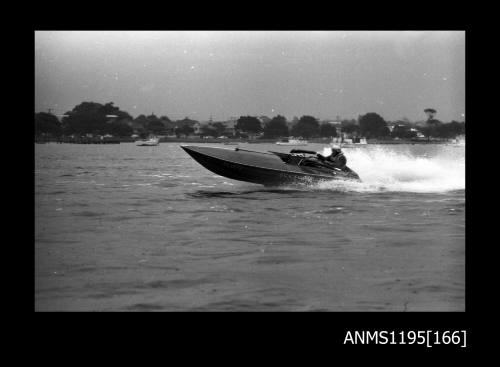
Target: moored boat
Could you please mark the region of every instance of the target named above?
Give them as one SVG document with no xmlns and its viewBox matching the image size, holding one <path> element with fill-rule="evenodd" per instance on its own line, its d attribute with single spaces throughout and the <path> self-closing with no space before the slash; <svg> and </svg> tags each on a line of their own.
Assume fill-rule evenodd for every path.
<svg viewBox="0 0 500 367">
<path fill-rule="evenodd" d="M 159 145 L 159 138 L 157 137 L 151 136 L 150 138 L 143 140 L 141 140 L 137 142 L 137 146 L 155 146 Z"/>
<path fill-rule="evenodd" d="M 306 140 L 291 138 L 284 138 L 279 141 L 275 143 L 278 145 L 297 146 L 304 146 L 308 144 L 308 141 Z"/>
</svg>

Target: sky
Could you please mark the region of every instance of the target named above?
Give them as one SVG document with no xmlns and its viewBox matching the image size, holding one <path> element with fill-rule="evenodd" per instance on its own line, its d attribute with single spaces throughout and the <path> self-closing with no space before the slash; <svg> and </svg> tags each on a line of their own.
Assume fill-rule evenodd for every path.
<svg viewBox="0 0 500 367">
<path fill-rule="evenodd" d="M 141 114 L 167 116 L 172 120 L 188 117 L 199 121 L 222 120 L 245 115 L 272 117 L 281 114 L 291 120 L 294 116 L 311 115 L 321 119 L 354 118 L 369 112 L 376 112 L 389 121 L 405 118 L 415 121 L 426 120 L 424 109 L 429 107 L 437 110 L 436 118 L 444 122 L 465 120 L 465 31 L 35 31 L 35 110 L 63 114 L 84 101 L 111 103 L 135 117 Z"/>
</svg>

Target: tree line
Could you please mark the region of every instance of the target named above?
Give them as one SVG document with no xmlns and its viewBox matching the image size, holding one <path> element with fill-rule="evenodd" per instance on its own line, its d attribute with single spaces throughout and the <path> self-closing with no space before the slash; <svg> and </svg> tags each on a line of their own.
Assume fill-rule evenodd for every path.
<svg viewBox="0 0 500 367">
<path fill-rule="evenodd" d="M 292 136 L 305 138 L 330 137 L 336 137 L 339 133 L 345 133 L 352 137 L 379 138 L 392 138 L 411 139 L 416 137 L 419 132 L 428 138 L 451 138 L 465 134 L 465 123 L 454 121 L 445 124 L 434 118 L 435 109 L 425 109 L 430 116 L 424 125 L 417 125 L 405 120 L 390 123 L 393 127 L 391 132 L 387 122 L 379 114 L 371 112 L 360 116 L 356 119 L 343 119 L 338 127 L 328 122 L 321 122 L 313 116 L 305 115 L 299 118 L 295 117 L 290 123 L 282 114 L 271 118 L 263 116 L 260 119 L 254 116 L 240 116 L 234 127 L 236 137 L 258 136 L 265 139 Z M 154 113 L 148 116 L 142 114 L 134 118 L 127 112 L 123 111 L 112 102 L 102 104 L 94 102 L 83 102 L 64 114 L 61 120 L 51 113 L 41 112 L 35 114 L 35 136 L 47 135 L 52 136 L 93 134 L 98 135 L 104 135 L 108 134 L 120 137 L 129 137 L 135 132 L 143 137 L 152 134 L 157 135 L 174 134 L 178 137 L 192 135 L 195 131 L 194 127 L 198 121 L 187 118 L 180 120 L 172 121 L 166 116 L 157 117 Z M 217 137 L 222 135 L 228 130 L 224 122 L 211 122 L 201 126 L 198 132 L 199 136 L 208 136 Z"/>
<path fill-rule="evenodd" d="M 258 118 L 250 116 L 240 117 L 237 122 L 236 128 L 241 131 L 252 133 L 254 134 L 261 133 L 263 138 L 274 138 L 291 135 L 292 136 L 305 138 L 330 137 L 337 137 L 339 131 L 355 137 L 374 138 L 382 139 L 387 138 L 392 138 L 409 139 L 416 138 L 419 132 L 427 138 L 453 138 L 457 136 L 465 134 L 465 123 L 461 122 L 453 121 L 449 123 L 442 123 L 438 120 L 430 119 L 424 125 L 420 125 L 413 124 L 406 120 L 398 121 L 391 123 L 393 127 L 392 132 L 389 128 L 388 123 L 381 116 L 376 113 L 369 113 L 359 116 L 357 120 L 353 119 L 345 119 L 340 122 L 340 129 L 331 123 L 325 122 L 321 123 L 317 118 L 307 115 L 303 116 L 295 121 L 291 128 L 284 116 L 279 115 L 273 118 L 263 126 Z"/>
<path fill-rule="evenodd" d="M 150 134 L 159 135 L 166 133 L 174 133 L 178 136 L 191 134 L 194 130 L 191 126 L 198 121 L 186 118 L 182 120 L 172 121 L 166 116 L 157 117 L 154 113 L 148 116 L 142 114 L 134 118 L 127 112 L 123 111 L 112 102 L 102 104 L 94 102 L 82 102 L 71 110 L 66 112 L 60 121 L 55 115 L 45 112 L 40 112 L 35 114 L 35 136 L 48 135 L 57 137 L 62 136 L 77 135 L 79 136 L 88 134 L 99 135 L 104 135 L 108 134 L 120 137 L 129 137 L 136 132 L 143 137 Z"/>
</svg>

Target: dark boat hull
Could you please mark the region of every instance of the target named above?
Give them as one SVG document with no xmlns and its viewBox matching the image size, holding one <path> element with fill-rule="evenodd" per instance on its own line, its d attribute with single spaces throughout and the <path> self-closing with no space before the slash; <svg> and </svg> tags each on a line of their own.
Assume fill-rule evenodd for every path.
<svg viewBox="0 0 500 367">
<path fill-rule="evenodd" d="M 296 165 L 287 164 L 278 156 L 272 153 L 256 152 L 237 148 L 235 149 L 227 149 L 210 147 L 190 146 L 181 146 L 190 156 L 207 169 L 217 174 L 231 179 L 270 186 L 289 184 L 309 184 L 327 180 L 346 179 L 360 179 L 354 172 L 334 171 L 330 174 L 323 173 L 319 174 L 307 167 L 300 167 Z"/>
</svg>

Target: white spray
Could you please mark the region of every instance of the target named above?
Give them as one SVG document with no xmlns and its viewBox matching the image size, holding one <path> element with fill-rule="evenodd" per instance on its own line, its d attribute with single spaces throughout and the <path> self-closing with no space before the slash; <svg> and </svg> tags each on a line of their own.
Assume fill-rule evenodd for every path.
<svg viewBox="0 0 500 367">
<path fill-rule="evenodd" d="M 319 183 L 315 188 L 319 189 L 349 191 L 370 192 L 391 191 L 414 192 L 442 192 L 465 189 L 465 149 L 461 147 L 433 146 L 425 147 L 420 146 L 421 151 L 428 150 L 433 153 L 427 155 L 421 152 L 417 154 L 410 148 L 383 146 L 373 146 L 369 147 L 342 149 L 348 160 L 348 166 L 358 173 L 363 182 L 343 181 L 335 181 Z M 323 148 L 323 155 L 331 154 L 331 147 Z M 419 150 L 416 145 L 413 150 Z"/>
</svg>

